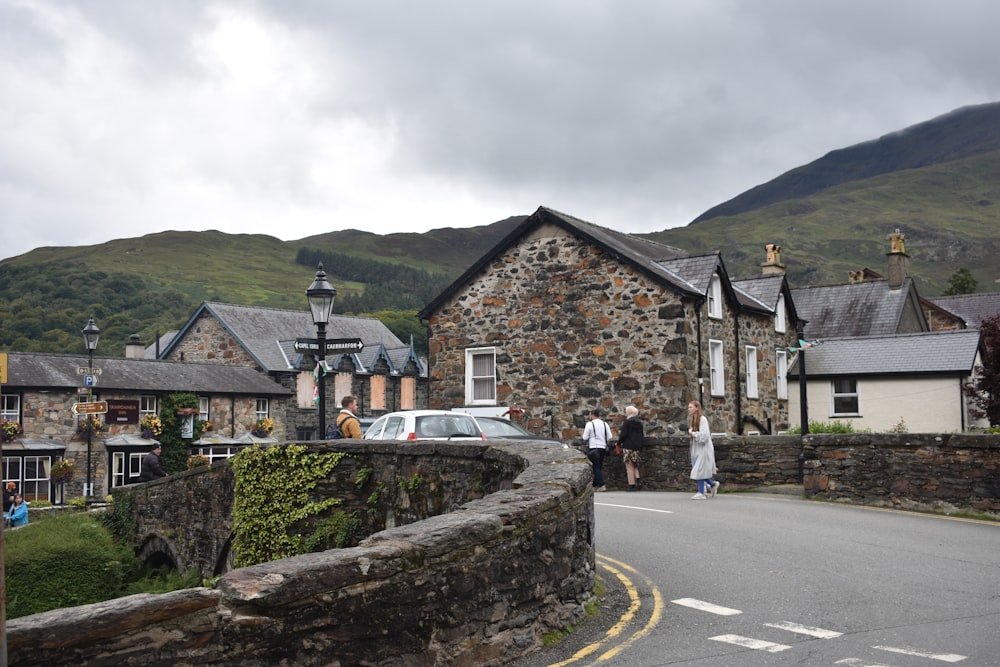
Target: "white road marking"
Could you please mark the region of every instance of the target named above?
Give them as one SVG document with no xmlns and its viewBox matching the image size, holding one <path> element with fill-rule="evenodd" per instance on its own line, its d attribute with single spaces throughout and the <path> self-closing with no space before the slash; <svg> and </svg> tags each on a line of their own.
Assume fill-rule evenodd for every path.
<svg viewBox="0 0 1000 667">
<path fill-rule="evenodd" d="M 596 502 L 593 504 L 597 505 L 609 507 L 614 507 L 628 509 L 641 510 L 645 511 L 671 514 L 675 513 L 673 511 L 654 509 L 625 505 L 616 504 L 608 503 L 600 503 Z"/>
<path fill-rule="evenodd" d="M 824 629 L 800 625 L 792 622 L 784 621 L 780 623 L 765 623 L 764 625 L 770 627 L 786 630 L 795 633 L 816 637 L 816 638 L 827 639 L 838 637 L 842 635 L 842 633 Z"/>
<path fill-rule="evenodd" d="M 725 616 L 734 615 L 742 613 L 740 610 L 733 609 L 716 605 L 696 599 L 688 598 L 682 598 L 671 601 L 675 604 L 692 608 L 707 612 Z"/>
<path fill-rule="evenodd" d="M 709 638 L 712 640 L 729 643 L 756 650 L 762 650 L 774 653 L 792 648 L 789 646 L 745 637 L 737 635 L 728 634 L 726 635 L 721 635 Z"/>
<path fill-rule="evenodd" d="M 875 646 L 872 648 L 896 653 L 937 660 L 952 663 L 961 661 L 967 658 L 967 656 L 956 654 L 936 654 L 923 651 L 917 649 L 882 646 Z"/>
<path fill-rule="evenodd" d="M 840 660 L 833 664 L 859 665 L 861 667 L 891 667 L 893 666 L 882 663 L 866 663 L 862 660 L 857 658 L 849 658 Z"/>
</svg>

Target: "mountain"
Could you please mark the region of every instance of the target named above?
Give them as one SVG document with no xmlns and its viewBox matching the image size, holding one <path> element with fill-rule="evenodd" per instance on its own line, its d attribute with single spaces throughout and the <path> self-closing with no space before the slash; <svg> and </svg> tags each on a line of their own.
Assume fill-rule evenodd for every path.
<svg viewBox="0 0 1000 667">
<path fill-rule="evenodd" d="M 180 327 L 203 300 L 305 310 L 305 292 L 320 257 L 338 292 L 337 310 L 378 316 L 404 341 L 412 336 L 420 349 L 427 335 L 415 316 L 416 311 L 509 233 L 525 216 L 516 216 L 482 227 L 382 235 L 350 229 L 287 242 L 265 235 L 237 235 L 218 232 L 165 232 L 84 247 L 40 248 L 0 263 L 0 350 L 78 352 L 83 347 L 79 332 L 93 314 L 102 330 L 99 355 L 119 355 L 133 332 L 148 344 L 161 332 Z M 983 292 L 999 290 L 996 256 L 1000 255 L 1000 103 L 964 108 L 867 143 L 837 150 L 708 210 L 686 227 L 639 235 L 694 253 L 720 250 L 729 273 L 737 279 L 759 275 L 765 243 L 779 243 L 792 286 L 845 282 L 849 271 L 867 267 L 884 274 L 889 232 L 902 230 L 922 296 L 939 295 L 957 269 L 969 268 Z M 571 212 L 586 219 L 587 211 Z"/>
<path fill-rule="evenodd" d="M 783 246 L 783 259 L 793 286 L 845 282 L 849 271 L 867 267 L 884 274 L 889 232 L 902 231 L 922 296 L 938 296 L 947 286 L 949 277 L 960 268 L 970 268 L 982 292 L 997 290 L 998 272 L 993 258 L 1000 252 L 1000 103 L 967 107 L 869 142 L 831 152 L 816 161 L 790 171 L 706 211 L 687 226 L 645 236 L 695 253 L 720 250 L 730 273 L 740 278 L 756 274 L 764 257 L 764 244 L 773 242 Z"/>
</svg>

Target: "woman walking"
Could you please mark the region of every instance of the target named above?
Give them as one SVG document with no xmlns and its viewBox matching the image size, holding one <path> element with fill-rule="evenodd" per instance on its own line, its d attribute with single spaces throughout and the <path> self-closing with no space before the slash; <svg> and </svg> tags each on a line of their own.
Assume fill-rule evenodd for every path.
<svg viewBox="0 0 1000 667">
<path fill-rule="evenodd" d="M 714 446 L 707 418 L 703 414 L 701 404 L 697 401 L 693 401 L 688 404 L 689 418 L 690 453 L 692 464 L 690 478 L 697 481 L 699 491 L 691 498 L 697 500 L 716 497 L 720 483 L 712 479 L 716 469 Z"/>
<path fill-rule="evenodd" d="M 637 491 L 640 483 L 640 451 L 644 444 L 644 428 L 636 407 L 629 405 L 625 411 L 626 418 L 621 427 L 617 443 L 622 449 L 623 459 L 626 469 L 628 484 L 627 491 L 632 492 Z"/>
</svg>

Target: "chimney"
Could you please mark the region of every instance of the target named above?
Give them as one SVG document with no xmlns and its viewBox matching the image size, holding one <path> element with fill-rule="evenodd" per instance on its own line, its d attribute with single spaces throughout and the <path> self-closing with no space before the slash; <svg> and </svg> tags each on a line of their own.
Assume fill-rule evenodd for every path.
<svg viewBox="0 0 1000 667">
<path fill-rule="evenodd" d="M 889 235 L 890 243 L 890 251 L 887 255 L 888 261 L 888 285 L 891 290 L 900 289 L 905 279 L 909 277 L 910 257 L 905 251 L 905 237 L 897 228 L 895 232 Z"/>
<path fill-rule="evenodd" d="M 864 270 L 859 270 L 857 271 L 849 271 L 849 284 L 859 283 L 864 281 Z"/>
<path fill-rule="evenodd" d="M 781 246 L 772 243 L 765 245 L 766 253 L 766 261 L 761 265 L 762 269 L 762 275 L 766 276 L 777 275 L 785 275 L 785 265 L 781 263 Z"/>
<path fill-rule="evenodd" d="M 125 347 L 125 359 L 144 359 L 145 355 L 145 347 L 142 343 L 139 334 L 132 334 L 128 342 Z"/>
</svg>

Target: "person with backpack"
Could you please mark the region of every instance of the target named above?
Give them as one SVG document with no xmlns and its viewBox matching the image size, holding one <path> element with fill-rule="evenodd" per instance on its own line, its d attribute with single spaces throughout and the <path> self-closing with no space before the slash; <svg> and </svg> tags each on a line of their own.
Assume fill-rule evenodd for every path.
<svg viewBox="0 0 1000 667">
<path fill-rule="evenodd" d="M 359 420 L 355 413 L 357 409 L 357 398 L 353 396 L 347 395 L 341 400 L 342 408 L 333 425 L 328 431 L 327 436 L 328 439 L 338 439 L 342 438 L 357 439 L 362 439 L 362 434 Z"/>
<path fill-rule="evenodd" d="M 603 461 L 607 451 L 607 447 L 612 438 L 611 431 L 607 423 L 600 418 L 600 411 L 595 408 L 590 411 L 589 420 L 585 427 L 582 437 L 588 445 L 587 455 L 593 465 L 593 487 L 596 492 L 603 492 L 607 491 L 602 471 Z"/>
</svg>

